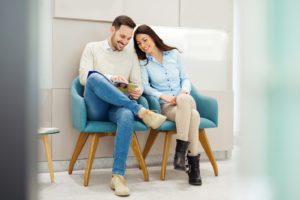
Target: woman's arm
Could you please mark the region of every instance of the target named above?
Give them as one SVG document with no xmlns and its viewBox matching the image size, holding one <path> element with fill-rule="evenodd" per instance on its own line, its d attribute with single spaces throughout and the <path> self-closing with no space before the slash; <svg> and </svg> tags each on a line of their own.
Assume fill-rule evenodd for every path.
<svg viewBox="0 0 300 200">
<path fill-rule="evenodd" d="M 181 86 L 181 90 L 182 92 L 180 93 L 184 93 L 189 94 L 191 90 L 191 83 L 187 74 L 183 66 L 182 61 L 181 55 L 177 52 L 176 51 L 177 58 L 177 62 L 179 70 L 179 75 Z"/>
<path fill-rule="evenodd" d="M 148 71 L 146 67 L 146 66 L 141 65 L 141 69 L 142 81 L 144 89 L 144 93 L 148 95 L 151 95 L 163 100 L 166 102 L 173 104 L 176 104 L 176 97 L 174 96 L 164 94 L 155 89 L 150 86 L 149 80 L 149 76 Z"/>
<path fill-rule="evenodd" d="M 158 98 L 162 95 L 162 93 L 155 89 L 150 86 L 149 80 L 149 76 L 148 72 L 146 68 L 146 66 L 141 65 L 141 69 L 142 83 L 144 88 L 144 92 L 145 94 L 154 96 Z"/>
</svg>

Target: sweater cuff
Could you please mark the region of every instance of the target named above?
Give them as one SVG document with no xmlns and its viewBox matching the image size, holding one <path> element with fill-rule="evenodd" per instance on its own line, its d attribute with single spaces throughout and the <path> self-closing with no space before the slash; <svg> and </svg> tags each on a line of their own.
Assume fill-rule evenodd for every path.
<svg viewBox="0 0 300 200">
<path fill-rule="evenodd" d="M 183 87 L 182 86 L 181 91 L 184 90 L 188 92 L 189 94 L 191 90 L 189 87 Z"/>
<path fill-rule="evenodd" d="M 110 80 L 111 80 L 112 75 L 108 74 L 102 74 L 105 76 Z"/>
</svg>

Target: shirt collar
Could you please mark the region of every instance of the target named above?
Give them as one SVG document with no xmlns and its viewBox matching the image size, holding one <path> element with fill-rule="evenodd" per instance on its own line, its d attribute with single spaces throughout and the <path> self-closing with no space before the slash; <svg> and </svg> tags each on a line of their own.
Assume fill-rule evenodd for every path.
<svg viewBox="0 0 300 200">
<path fill-rule="evenodd" d="M 104 45 L 102 45 L 104 49 L 110 51 L 114 51 L 110 46 L 107 39 L 105 40 L 104 40 L 102 44 Z"/>
<path fill-rule="evenodd" d="M 146 57 L 147 59 L 152 61 L 154 59 L 150 54 L 146 54 Z"/>
<path fill-rule="evenodd" d="M 169 54 L 169 51 L 164 51 L 162 52 L 164 56 L 165 55 Z"/>
<path fill-rule="evenodd" d="M 152 55 L 148 54 L 146 54 L 147 59 L 151 61 L 155 60 L 154 59 L 154 57 Z M 168 53 L 169 55 L 169 51 L 162 51 L 163 56 L 167 55 Z"/>
</svg>

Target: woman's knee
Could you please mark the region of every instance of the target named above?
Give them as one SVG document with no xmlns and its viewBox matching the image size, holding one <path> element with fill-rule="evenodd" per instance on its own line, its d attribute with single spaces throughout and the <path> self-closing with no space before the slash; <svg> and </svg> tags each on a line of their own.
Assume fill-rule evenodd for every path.
<svg viewBox="0 0 300 200">
<path fill-rule="evenodd" d="M 190 120 L 193 120 L 198 123 L 200 123 L 200 115 L 198 111 L 194 109 L 192 109 L 191 116 L 192 119 Z"/>
<path fill-rule="evenodd" d="M 178 106 L 179 105 L 191 105 L 193 101 L 194 101 L 192 96 L 187 94 L 182 94 L 178 95 L 176 101 Z"/>
</svg>

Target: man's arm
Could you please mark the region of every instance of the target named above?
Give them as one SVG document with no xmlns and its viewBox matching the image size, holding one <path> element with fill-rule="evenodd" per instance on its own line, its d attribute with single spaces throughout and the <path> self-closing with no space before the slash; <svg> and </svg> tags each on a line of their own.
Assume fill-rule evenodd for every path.
<svg viewBox="0 0 300 200">
<path fill-rule="evenodd" d="M 138 87 L 135 89 L 131 91 L 129 91 L 130 95 L 136 99 L 137 99 L 141 96 L 143 92 L 143 88 L 141 78 L 141 74 L 140 65 L 136 54 L 134 52 L 133 54 L 133 66 L 130 74 L 129 81 L 137 85 Z"/>
<path fill-rule="evenodd" d="M 92 70 L 93 70 L 94 66 L 93 65 L 93 53 L 91 48 L 91 44 L 90 43 L 86 45 L 82 54 L 80 62 L 79 75 L 80 83 L 85 86 L 87 80 L 88 72 Z"/>
</svg>

